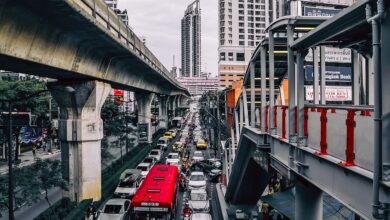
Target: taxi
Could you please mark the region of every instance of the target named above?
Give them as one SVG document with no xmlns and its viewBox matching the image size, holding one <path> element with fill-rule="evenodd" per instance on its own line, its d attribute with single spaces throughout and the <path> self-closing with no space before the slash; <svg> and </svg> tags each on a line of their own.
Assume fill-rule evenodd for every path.
<svg viewBox="0 0 390 220">
<path fill-rule="evenodd" d="M 169 139 L 169 140 L 173 139 L 173 137 L 172 132 L 167 131 L 167 132 L 164 133 L 163 137 Z"/>
<path fill-rule="evenodd" d="M 175 142 L 172 146 L 174 152 L 179 152 L 183 151 L 184 147 L 184 142 L 178 141 L 179 142 Z"/>
<path fill-rule="evenodd" d="M 196 148 L 199 149 L 207 149 L 208 144 L 205 140 L 201 139 L 199 139 L 196 143 Z"/>
</svg>

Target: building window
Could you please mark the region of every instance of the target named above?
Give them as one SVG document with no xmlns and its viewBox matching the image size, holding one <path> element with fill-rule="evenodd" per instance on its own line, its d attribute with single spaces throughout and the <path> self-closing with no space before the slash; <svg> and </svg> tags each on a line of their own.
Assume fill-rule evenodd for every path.
<svg viewBox="0 0 390 220">
<path fill-rule="evenodd" d="M 239 10 L 239 14 L 243 14 L 242 15 L 244 14 L 244 10 Z"/>
<path fill-rule="evenodd" d="M 245 36 L 243 35 L 239 35 L 239 39 L 245 39 Z"/>
<path fill-rule="evenodd" d="M 233 61 L 233 52 L 229 52 L 228 55 L 228 59 L 229 61 Z"/>
<path fill-rule="evenodd" d="M 242 46 L 246 45 L 245 44 L 245 41 L 239 41 L 239 45 Z"/>
<path fill-rule="evenodd" d="M 254 46 L 254 42 L 253 41 L 249 41 L 248 44 L 248 46 Z"/>
<path fill-rule="evenodd" d="M 244 29 L 239 29 L 239 33 L 245 33 Z"/>
<path fill-rule="evenodd" d="M 239 8 L 244 8 L 244 5 L 243 4 L 239 4 Z"/>
<path fill-rule="evenodd" d="M 238 61 L 245 61 L 245 54 L 243 53 L 237 53 L 236 56 L 237 56 L 236 59 Z"/>
<path fill-rule="evenodd" d="M 244 23 L 240 22 L 239 25 L 239 27 L 244 27 Z"/>
<path fill-rule="evenodd" d="M 242 21 L 244 21 L 244 17 L 243 16 L 239 16 L 239 20 Z"/>
<path fill-rule="evenodd" d="M 220 59 L 221 61 L 225 61 L 225 52 L 221 52 L 220 55 Z"/>
</svg>

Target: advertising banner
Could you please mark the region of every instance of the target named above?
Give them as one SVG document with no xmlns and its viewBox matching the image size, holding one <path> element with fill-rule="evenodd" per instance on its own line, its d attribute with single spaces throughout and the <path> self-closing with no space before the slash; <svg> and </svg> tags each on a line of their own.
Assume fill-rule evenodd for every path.
<svg viewBox="0 0 390 220">
<path fill-rule="evenodd" d="M 325 93 L 325 95 L 326 101 L 352 101 L 352 87 L 348 86 L 326 86 Z M 305 86 L 305 99 L 308 101 L 312 101 L 314 98 L 313 90 L 313 86 Z M 319 88 L 319 96 L 320 94 L 320 86 Z"/>
<path fill-rule="evenodd" d="M 352 82 L 352 69 L 351 67 L 331 66 L 326 66 L 325 75 L 326 81 L 329 82 Z M 312 81 L 314 80 L 313 67 L 312 65 L 306 65 L 305 78 L 306 81 Z"/>
<path fill-rule="evenodd" d="M 149 124 L 147 123 L 139 123 L 138 126 L 138 143 L 146 143 L 148 142 L 148 138 L 149 134 L 148 135 L 149 130 L 148 127 L 149 129 Z"/>
<path fill-rule="evenodd" d="M 329 8 L 321 7 L 315 7 L 305 6 L 304 9 L 304 16 L 328 16 L 328 17 L 336 15 L 339 11 L 340 13 L 340 9 Z"/>
<path fill-rule="evenodd" d="M 351 63 L 351 50 L 349 49 L 344 49 L 329 47 L 325 47 L 325 62 L 330 63 Z M 305 61 L 309 62 L 313 62 L 313 55 L 312 50 L 309 50 L 307 56 L 305 57 Z"/>
</svg>

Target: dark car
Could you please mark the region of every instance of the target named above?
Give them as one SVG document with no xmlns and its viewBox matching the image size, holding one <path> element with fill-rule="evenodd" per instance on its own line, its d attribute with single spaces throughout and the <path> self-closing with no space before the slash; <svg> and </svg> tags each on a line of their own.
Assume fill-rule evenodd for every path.
<svg viewBox="0 0 390 220">
<path fill-rule="evenodd" d="M 198 165 L 202 167 L 202 168 L 205 173 L 209 173 L 212 170 L 217 169 L 221 170 L 222 168 L 222 164 L 221 160 L 215 158 L 211 158 L 206 160 L 201 161 L 197 162 L 200 164 Z"/>
</svg>

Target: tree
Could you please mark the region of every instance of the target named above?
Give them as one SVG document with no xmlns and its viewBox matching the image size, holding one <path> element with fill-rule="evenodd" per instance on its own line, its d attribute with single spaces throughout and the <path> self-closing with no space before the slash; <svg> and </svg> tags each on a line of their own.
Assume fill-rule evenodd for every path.
<svg viewBox="0 0 390 220">
<path fill-rule="evenodd" d="M 48 104 L 51 97 L 49 93 L 44 93 L 39 96 L 26 99 L 27 96 L 47 89 L 46 87 L 46 83 L 42 81 L 35 79 L 30 80 L 22 81 L 8 81 L 6 80 L 0 81 L 0 100 L 14 100 L 13 105 L 13 109 L 17 111 L 26 112 L 30 112 L 35 115 L 42 121 L 46 118 L 49 108 Z M 19 160 L 18 159 L 18 155 L 19 149 L 18 139 L 20 128 L 16 128 L 15 131 L 16 143 L 17 141 L 15 152 L 15 161 Z M 1 101 L 0 104 L 0 112 L 8 111 L 8 102 Z M 42 123 L 37 124 L 42 126 Z"/>
<path fill-rule="evenodd" d="M 56 187 L 60 187 L 62 189 L 67 189 L 67 183 L 62 179 L 61 170 L 61 164 L 59 160 L 45 160 L 37 159 L 35 163 L 30 166 L 20 167 L 14 167 L 13 177 L 15 182 L 14 200 L 16 205 L 15 208 L 16 209 L 24 204 L 30 205 L 35 202 L 41 200 L 42 196 L 42 192 L 44 192 L 46 202 L 48 203 L 50 210 L 52 206 L 48 198 L 48 194 L 49 190 Z M 7 195 L 8 188 L 7 175 L 2 175 L 0 178 L 0 212 L 4 211 L 8 209 L 8 193 Z M 54 216 L 56 215 L 52 209 L 52 211 Z"/>
</svg>

